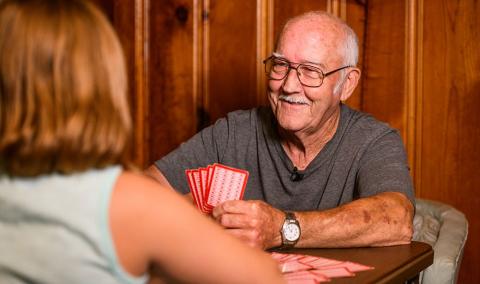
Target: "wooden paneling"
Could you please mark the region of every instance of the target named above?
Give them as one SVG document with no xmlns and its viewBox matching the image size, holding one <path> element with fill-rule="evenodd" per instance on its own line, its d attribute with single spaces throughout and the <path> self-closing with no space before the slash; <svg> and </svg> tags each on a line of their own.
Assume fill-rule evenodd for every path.
<svg viewBox="0 0 480 284">
<path fill-rule="evenodd" d="M 423 28 L 424 26 L 423 1 L 409 0 L 406 3 L 406 17 L 405 46 L 406 50 L 405 55 L 405 80 L 404 91 L 406 99 L 406 119 L 405 144 L 412 176 L 414 180 L 415 192 L 417 196 L 421 196 L 421 188 L 420 184 L 421 178 L 421 165 L 422 161 L 421 150 L 417 145 L 421 145 L 422 141 L 422 129 L 423 85 L 423 66 L 422 62 L 423 58 Z"/>
<path fill-rule="evenodd" d="M 478 223 L 480 200 L 477 193 L 480 189 L 480 176 L 477 171 L 480 166 L 480 117 L 478 110 L 480 103 L 480 56 L 477 51 L 480 47 L 479 19 L 480 5 L 475 1 L 438 1 L 434 0 L 416 1 L 381 1 L 369 0 L 368 5 L 365 44 L 365 54 L 362 110 L 372 113 L 378 118 L 389 123 L 400 130 L 407 145 L 418 197 L 441 201 L 454 206 L 465 214 L 470 223 L 468 241 L 466 246 L 459 279 L 459 283 L 476 283 L 480 281 L 480 272 L 476 265 L 480 260 L 477 249 L 480 244 L 480 228 Z"/>
<path fill-rule="evenodd" d="M 152 162 L 172 150 L 195 133 L 197 126 L 197 98 L 193 96 L 193 48 L 194 0 L 165 0 L 163 1 L 150 1 L 149 11 L 148 56 L 148 77 L 149 81 L 148 112 L 148 135 L 146 143 L 149 148 L 148 162 Z"/>
<path fill-rule="evenodd" d="M 205 79 L 208 86 L 204 95 L 204 108 L 209 117 L 207 124 L 212 123 L 219 118 L 224 116 L 228 112 L 239 109 L 247 109 L 255 106 L 257 102 L 256 67 L 257 52 L 256 39 L 256 0 L 237 0 L 231 1 L 211 0 L 206 12 L 205 23 L 208 30 L 208 37 L 204 51 L 208 53 L 207 72 Z"/>
<path fill-rule="evenodd" d="M 355 32 L 357 35 L 359 43 L 359 53 L 358 66 L 363 72 L 364 62 L 364 49 L 365 37 L 366 15 L 366 1 L 348 0 L 346 3 L 346 13 L 344 19 Z M 361 109 L 363 100 L 362 95 L 362 87 L 365 77 L 362 73 L 359 84 L 354 92 L 350 98 L 345 102 L 351 107 L 357 109 Z"/>
<path fill-rule="evenodd" d="M 371 0 L 368 2 L 365 44 L 365 51 L 363 74 L 364 77 L 362 94 L 363 92 L 362 110 L 370 113 L 380 120 L 388 122 L 393 127 L 400 131 L 404 140 L 406 139 L 406 98 L 404 90 L 405 70 L 404 71 L 405 61 L 405 1 L 393 1 Z"/>
<path fill-rule="evenodd" d="M 466 214 L 469 224 L 469 234 L 461 269 L 459 283 L 478 283 L 480 279 L 480 271 L 478 267 L 480 260 L 478 249 L 480 245 L 480 223 L 478 222 L 480 203 L 480 88 L 480 28 L 480 3 L 476 1 L 449 1 L 425 0 L 424 16 L 423 91 L 424 95 L 422 123 L 422 144 L 416 146 L 421 147 L 422 159 L 422 177 L 421 181 L 422 197 L 438 200 L 451 204 Z"/>
<path fill-rule="evenodd" d="M 309 11 L 316 10 L 327 10 L 327 0 L 304 0 L 300 1 L 296 0 L 278 0 L 274 2 L 274 25 L 273 32 L 275 36 L 275 43 L 277 39 L 277 37 L 282 27 L 288 19 L 292 17 Z"/>
</svg>

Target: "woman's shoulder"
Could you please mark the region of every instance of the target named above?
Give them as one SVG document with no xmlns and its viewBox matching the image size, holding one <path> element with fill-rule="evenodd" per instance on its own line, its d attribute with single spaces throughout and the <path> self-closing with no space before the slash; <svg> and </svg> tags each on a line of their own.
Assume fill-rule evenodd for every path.
<svg viewBox="0 0 480 284">
<path fill-rule="evenodd" d="M 118 178 L 117 185 L 118 185 L 122 187 L 131 187 L 142 188 L 157 187 L 160 185 L 152 179 L 153 178 L 148 177 L 141 172 L 140 171 L 128 170 L 122 170 Z"/>
<path fill-rule="evenodd" d="M 167 199 L 174 203 L 178 201 L 182 202 L 184 201 L 173 188 L 160 184 L 159 182 L 139 171 L 123 170 L 118 177 L 115 187 L 115 194 L 117 197 L 116 201 L 122 201 L 122 206 L 128 207 L 134 210 L 141 208 L 131 208 L 137 206 L 141 206 L 150 204 L 155 205 L 160 205 L 157 203 L 161 202 L 163 207 L 168 207 L 172 205 L 167 203 Z"/>
</svg>

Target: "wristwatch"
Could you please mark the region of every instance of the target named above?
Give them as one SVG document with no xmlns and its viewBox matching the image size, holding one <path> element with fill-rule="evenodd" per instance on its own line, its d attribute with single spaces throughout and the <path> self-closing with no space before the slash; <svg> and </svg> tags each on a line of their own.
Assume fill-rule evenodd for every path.
<svg viewBox="0 0 480 284">
<path fill-rule="evenodd" d="M 295 213 L 289 212 L 285 212 L 285 220 L 280 231 L 282 239 L 282 248 L 292 248 L 298 241 L 300 237 L 301 233 L 301 231 L 299 223 L 294 214 Z"/>
</svg>

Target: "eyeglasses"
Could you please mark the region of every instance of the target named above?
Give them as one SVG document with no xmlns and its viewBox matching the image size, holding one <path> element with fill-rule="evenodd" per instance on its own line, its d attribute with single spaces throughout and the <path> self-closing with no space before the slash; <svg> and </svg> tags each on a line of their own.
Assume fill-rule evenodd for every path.
<svg viewBox="0 0 480 284">
<path fill-rule="evenodd" d="M 319 87 L 322 85 L 324 78 L 336 72 L 341 70 L 353 66 L 344 66 L 326 73 L 325 73 L 320 69 L 314 66 L 306 64 L 301 64 L 290 62 L 282 58 L 277 57 L 273 55 L 262 61 L 265 65 L 265 71 L 269 79 L 276 80 L 282 80 L 286 78 L 292 68 L 297 71 L 297 76 L 301 84 L 308 87 Z M 292 64 L 298 64 L 295 68 Z"/>
</svg>

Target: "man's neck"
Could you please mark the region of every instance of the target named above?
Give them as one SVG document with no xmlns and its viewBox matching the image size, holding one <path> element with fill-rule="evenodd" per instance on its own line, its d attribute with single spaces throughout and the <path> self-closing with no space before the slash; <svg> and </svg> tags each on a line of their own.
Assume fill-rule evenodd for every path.
<svg viewBox="0 0 480 284">
<path fill-rule="evenodd" d="M 300 131 L 297 133 L 293 133 L 280 130 L 281 143 L 285 151 L 295 167 L 301 170 L 305 169 L 310 163 L 320 152 L 324 147 L 334 136 L 338 127 L 340 116 L 340 106 L 333 111 L 333 112 L 325 121 L 320 128 L 313 132 L 308 132 Z"/>
</svg>

